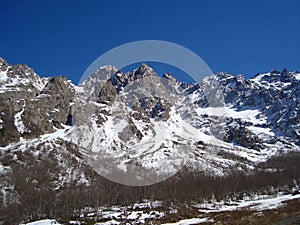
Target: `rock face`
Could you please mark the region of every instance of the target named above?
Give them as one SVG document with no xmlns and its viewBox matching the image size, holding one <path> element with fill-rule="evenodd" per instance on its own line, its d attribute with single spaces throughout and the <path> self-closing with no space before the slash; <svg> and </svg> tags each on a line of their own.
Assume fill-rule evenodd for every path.
<svg viewBox="0 0 300 225">
<path fill-rule="evenodd" d="M 31 130 L 41 130 L 34 136 L 42 134 L 46 132 L 50 132 L 55 130 L 55 128 L 62 128 L 62 124 L 66 124 L 66 123 L 71 112 L 70 106 L 73 100 L 74 96 L 74 91 L 73 89 L 64 77 L 55 77 L 50 79 L 40 93 L 35 98 L 30 100 L 30 102 L 28 106 L 24 112 L 24 125 L 28 127 L 30 131 Z M 32 135 L 30 132 L 29 137 Z"/>
<path fill-rule="evenodd" d="M 112 105 L 115 99 L 116 99 L 117 93 L 114 87 L 111 82 L 107 81 L 108 82 L 105 82 L 99 93 L 98 97 L 97 102 L 106 104 L 111 105 Z"/>
<path fill-rule="evenodd" d="M 296 141 L 298 145 L 300 144 L 299 139 L 300 138 L 299 133 L 300 129 L 299 120 L 300 107 L 299 94 L 300 92 L 299 77 L 298 73 L 290 72 L 285 69 L 281 72 L 275 70 L 269 73 L 263 74 L 259 74 L 248 80 L 245 80 L 243 76 L 233 76 L 229 74 L 221 73 L 218 74 L 218 78 L 219 82 L 225 85 L 225 100 L 227 104 L 231 104 L 238 109 L 242 109 L 247 107 L 260 109 L 262 113 L 261 116 L 266 116 L 268 125 L 278 135 L 286 136 Z"/>
<path fill-rule="evenodd" d="M 264 148 L 264 147 L 261 143 L 263 142 L 255 135 L 243 125 L 239 119 L 236 123 L 231 124 L 227 127 L 229 127 L 227 135 L 226 141 L 239 145 L 243 147 L 253 149 L 259 151 L 259 150 Z"/>
<path fill-rule="evenodd" d="M 17 141 L 21 138 L 31 138 L 38 137 L 42 134 L 49 132 L 53 132 L 56 128 L 62 128 L 61 124 L 65 124 L 70 113 L 70 106 L 75 94 L 72 84 L 63 77 L 47 78 L 41 78 L 31 69 L 24 65 L 19 65 L 11 66 L 3 59 L 1 59 L 1 84 L 0 91 L 1 117 L 2 123 L 0 131 L 1 135 L 0 140 L 0 146 L 5 146 L 10 143 Z"/>
<path fill-rule="evenodd" d="M 171 108 L 175 106 L 182 118 L 186 118 L 193 126 L 210 135 L 214 134 L 213 129 L 209 129 L 206 124 L 211 123 L 220 116 L 198 113 L 196 108 L 222 107 L 222 101 L 225 106 L 241 112 L 249 109 L 258 110 L 255 120 L 262 120 L 258 123 L 236 116 L 226 115 L 227 119 L 223 121 L 228 129 L 223 135 L 223 139 L 247 148 L 260 149 L 266 140 L 260 140 L 262 136 L 266 137 L 268 133 L 262 134 L 254 132 L 255 128 L 267 129 L 275 135 L 270 142 L 275 143 L 279 136 L 299 145 L 300 136 L 299 95 L 300 95 L 299 74 L 290 72 L 285 69 L 281 72 L 275 70 L 269 73 L 257 75 L 247 81 L 242 75 L 234 76 L 228 73 L 219 73 L 211 77 L 201 85 L 197 84 L 186 84 L 179 81 L 171 74 L 164 74 L 161 79 L 153 69 L 143 64 L 136 70 L 124 74 L 113 66 L 109 66 L 98 69 L 94 74 L 84 81 L 85 99 L 93 99 L 97 102 L 108 106 L 108 108 L 100 109 L 90 104 L 82 107 L 75 104 L 76 89 L 74 85 L 63 77 L 45 78 L 40 78 L 32 69 L 25 65 L 19 65 L 11 66 L 1 57 L 0 62 L 1 80 L 0 78 L 1 128 L 0 146 L 5 146 L 12 142 L 18 141 L 21 137 L 29 139 L 47 133 L 52 132 L 66 124 L 72 124 L 72 118 L 77 113 L 81 121 L 90 120 L 80 113 L 80 109 L 89 108 L 88 118 L 96 112 L 98 126 L 105 124 L 109 117 L 114 115 L 113 105 L 127 105 L 130 109 L 129 113 L 126 108 L 122 112 L 127 119 L 128 125 L 125 132 L 119 132 L 122 140 L 130 140 L 129 136 L 143 137 L 143 131 L 138 130 L 134 121 L 141 121 L 146 124 L 145 131 L 150 129 L 151 125 L 150 119 L 156 119 L 164 121 L 169 121 Z M 212 89 L 214 83 L 218 83 L 217 89 Z M 221 85 L 223 96 L 218 93 Z M 218 94 L 224 100 L 217 98 Z M 78 99 L 83 98 L 81 93 Z"/>
<path fill-rule="evenodd" d="M 175 107 L 178 113 L 196 128 L 209 135 L 222 136 L 224 140 L 244 147 L 258 150 L 262 148 L 264 142 L 275 143 L 279 137 L 299 145 L 300 135 L 299 97 L 300 89 L 298 73 L 290 72 L 285 69 L 281 72 L 276 70 L 265 74 L 259 74 L 247 81 L 242 75 L 234 76 L 228 73 L 219 73 L 207 79 L 202 85 L 196 84 L 186 84 L 179 81 L 171 74 L 165 74 L 160 78 L 153 69 L 143 64 L 136 70 L 124 74 L 113 66 L 107 66 L 99 69 L 87 79 L 83 83 L 84 94 L 75 91 L 76 87 L 63 77 L 45 78 L 40 78 L 32 69 L 25 65 L 19 65 L 11 66 L 1 57 L 0 62 L 1 80 L 0 78 L 1 127 L 0 145 L 5 146 L 22 138 L 30 139 L 62 128 L 65 123 L 72 125 L 72 119 L 76 118 L 81 123 L 86 122 L 96 112 L 98 126 L 104 125 L 115 113 L 113 105 L 120 105 L 119 110 L 126 105 L 130 108 L 130 112 L 126 109 L 120 111 L 127 122 L 126 131 L 118 132 L 122 141 L 128 141 L 131 136 L 140 138 L 144 136 L 146 131 L 152 128 L 150 119 L 155 119 L 166 121 L 170 119 L 171 108 Z M 239 113 L 249 109 L 256 110 L 255 121 L 239 116 L 226 115 L 226 119 L 222 121 L 227 128 L 223 131 L 218 128 L 209 128 L 209 124 L 216 120 L 220 122 L 221 117 L 199 112 L 198 108 L 223 107 L 221 103 Z M 75 99 L 82 101 L 82 99 L 95 99 L 95 102 L 109 106 L 104 109 L 98 108 L 92 104 L 81 106 L 76 103 Z M 144 131 L 137 129 L 134 121 L 145 122 Z M 273 133 L 273 137 L 269 136 L 270 132 Z M 259 129 L 264 132 L 258 134 Z M 86 109 L 90 110 L 86 115 Z"/>
</svg>

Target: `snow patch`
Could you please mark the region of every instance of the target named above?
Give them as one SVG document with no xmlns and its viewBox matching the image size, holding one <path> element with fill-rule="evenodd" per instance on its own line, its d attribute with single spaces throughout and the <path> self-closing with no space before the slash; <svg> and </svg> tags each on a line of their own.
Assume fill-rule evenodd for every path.
<svg viewBox="0 0 300 225">
<path fill-rule="evenodd" d="M 95 225 L 118 225 L 121 223 L 116 221 L 116 220 L 109 220 L 111 221 L 107 221 L 102 223 L 95 223 Z"/>
<path fill-rule="evenodd" d="M 51 219 L 43 219 L 45 220 L 41 220 L 28 223 L 22 225 L 62 225 L 60 224 L 55 220 Z"/>
<path fill-rule="evenodd" d="M 17 129 L 17 131 L 21 134 L 23 134 L 26 130 L 26 128 L 22 120 L 22 114 L 23 114 L 25 110 L 25 106 L 26 104 L 24 99 L 23 102 L 23 103 L 21 111 L 15 114 L 14 119 L 14 124 Z"/>
<path fill-rule="evenodd" d="M 187 219 L 181 220 L 177 222 L 173 223 L 166 223 L 162 225 L 189 225 L 203 223 L 212 222 L 214 221 L 208 218 L 193 218 L 191 219 Z"/>
<path fill-rule="evenodd" d="M 234 108 L 228 107 L 209 107 L 205 108 L 199 108 L 195 109 L 196 113 L 200 116 L 201 115 L 205 115 L 223 117 L 229 117 L 237 119 L 241 119 L 247 122 L 251 122 L 253 124 L 257 125 L 261 125 L 266 123 L 266 117 L 260 118 L 258 118 L 261 112 L 260 111 L 256 109 L 252 109 L 242 110 L 240 111 Z"/>
<path fill-rule="evenodd" d="M 0 74 L 0 83 L 3 83 L 7 81 L 8 77 L 6 71 L 1 71 Z"/>
<path fill-rule="evenodd" d="M 224 201 L 219 202 L 207 203 L 206 203 L 198 205 L 195 205 L 195 207 L 199 208 L 199 212 L 201 212 L 208 213 L 213 212 L 234 211 L 246 208 L 252 210 L 261 211 L 271 209 L 275 209 L 280 207 L 284 205 L 284 202 L 289 200 L 298 199 L 300 198 L 300 194 L 296 194 L 298 195 L 290 195 L 268 196 L 256 196 L 253 200 L 245 199 L 238 201 L 232 201 L 227 203 L 226 205 Z"/>
<path fill-rule="evenodd" d="M 263 134 L 265 134 L 271 136 L 275 136 L 274 132 L 269 128 L 266 128 L 254 126 L 250 126 L 246 128 L 248 129 L 254 133 L 258 135 Z"/>
</svg>

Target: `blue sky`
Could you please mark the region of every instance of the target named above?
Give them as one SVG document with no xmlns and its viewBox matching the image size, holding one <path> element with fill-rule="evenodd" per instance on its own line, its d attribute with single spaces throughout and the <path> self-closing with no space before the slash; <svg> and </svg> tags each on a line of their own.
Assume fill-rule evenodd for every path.
<svg viewBox="0 0 300 225">
<path fill-rule="evenodd" d="M 53 0 L 49 1 L 40 1 L 36 0 L 20 1 L 1 1 L 1 10 L 0 55 L 6 59 L 12 64 L 20 63 L 30 65 L 39 75 L 65 75 L 76 83 L 90 64 L 100 55 L 113 48 L 125 43 L 140 40 L 162 40 L 176 43 L 190 49 L 201 57 L 214 72 L 223 71 L 249 76 L 261 72 L 265 72 L 275 68 L 281 69 L 285 67 L 291 70 L 300 70 L 300 1 L 296 0 L 250 0 L 223 0 L 162 0 L 140 1 L 130 0 L 64 1 Z"/>
</svg>

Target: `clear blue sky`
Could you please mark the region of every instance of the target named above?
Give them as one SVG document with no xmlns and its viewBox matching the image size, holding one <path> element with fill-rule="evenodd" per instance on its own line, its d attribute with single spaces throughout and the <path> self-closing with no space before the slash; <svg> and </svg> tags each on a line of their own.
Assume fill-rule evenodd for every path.
<svg viewBox="0 0 300 225">
<path fill-rule="evenodd" d="M 174 42 L 190 49 L 200 56 L 214 72 L 223 71 L 250 76 L 260 72 L 265 72 L 275 68 L 281 69 L 285 67 L 291 70 L 300 70 L 300 1 L 296 0 L 230 0 L 226 1 L 208 0 L 162 0 L 140 1 L 108 0 L 86 1 L 45 1 L 31 0 L 25 1 L 19 0 L 5 1 L 1 0 L 0 5 L 1 10 L 0 17 L 1 23 L 0 30 L 0 56 L 6 58 L 10 64 L 22 63 L 33 67 L 38 74 L 50 76 L 55 75 L 65 75 L 76 83 L 89 65 L 99 56 L 112 48 L 125 43 L 140 40 L 150 39 Z"/>
</svg>

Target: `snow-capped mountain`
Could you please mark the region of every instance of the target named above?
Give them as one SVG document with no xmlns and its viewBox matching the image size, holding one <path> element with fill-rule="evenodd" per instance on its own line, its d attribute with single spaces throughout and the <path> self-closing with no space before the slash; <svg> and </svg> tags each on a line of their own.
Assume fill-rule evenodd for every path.
<svg viewBox="0 0 300 225">
<path fill-rule="evenodd" d="M 235 76 L 225 73 L 219 73 L 205 79 L 202 84 L 186 84 L 177 80 L 171 75 L 166 74 L 160 77 L 148 65 L 144 64 L 133 72 L 124 74 L 111 66 L 101 68 L 79 86 L 73 110 L 73 126 L 67 138 L 79 146 L 79 151 L 85 155 L 87 160 L 98 173 L 118 182 L 131 185 L 150 184 L 174 174 L 183 166 L 210 174 L 225 175 L 234 168 L 243 171 L 254 170 L 256 163 L 265 161 L 270 157 L 278 154 L 283 151 L 299 150 L 299 74 L 285 70 L 280 73 L 274 70 L 270 73 L 258 75 L 246 81 L 243 76 Z M 146 174 L 151 174 L 149 178 Z"/>
<path fill-rule="evenodd" d="M 245 173 L 252 173 L 258 164 L 281 154 L 300 150 L 300 72 L 290 72 L 285 69 L 281 72 L 275 70 L 246 79 L 241 75 L 235 76 L 228 73 L 218 73 L 204 79 L 201 84 L 191 83 L 183 83 L 170 74 L 165 74 L 161 77 L 151 68 L 144 64 L 132 72 L 124 73 L 112 66 L 101 67 L 77 86 L 63 77 L 41 78 L 31 69 L 24 65 L 11 66 L 1 57 L 0 62 L 0 186 L 3 205 L 19 202 L 25 194 L 20 192 L 15 176 L 23 169 L 28 170 L 26 185 L 40 188 L 40 180 L 34 172 L 36 168 L 43 171 L 48 187 L 53 190 L 59 190 L 71 184 L 89 186 L 94 178 L 96 173 L 118 183 L 129 185 L 148 185 L 162 181 L 175 174 L 183 167 L 206 174 L 220 176 L 227 176 L 234 170 Z M 45 163 L 53 169 L 44 168 Z"/>
</svg>

